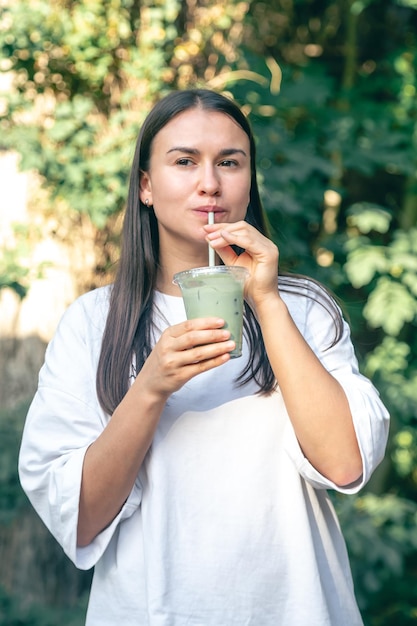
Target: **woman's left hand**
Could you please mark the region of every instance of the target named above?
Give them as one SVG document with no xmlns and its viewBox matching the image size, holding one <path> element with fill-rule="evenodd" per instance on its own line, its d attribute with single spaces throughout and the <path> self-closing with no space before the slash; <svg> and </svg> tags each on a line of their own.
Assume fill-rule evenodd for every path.
<svg viewBox="0 0 417 626">
<path fill-rule="evenodd" d="M 251 272 L 245 286 L 245 296 L 256 314 L 262 333 L 266 351 L 296 435 L 303 453 L 317 470 L 338 485 L 345 485 L 355 482 L 362 473 L 362 462 L 348 401 L 342 386 L 325 367 L 306 341 L 292 318 L 286 304 L 279 296 L 277 276 L 279 252 L 276 246 L 253 227 L 242 221 L 236 223 L 218 224 L 205 226 L 208 241 L 226 264 L 246 267 Z M 246 250 L 240 256 L 236 255 L 232 248 L 232 243 Z"/>
<path fill-rule="evenodd" d="M 277 247 L 274 243 L 245 221 L 240 221 L 235 223 L 221 223 L 205 226 L 208 242 L 226 265 L 235 265 L 244 267 L 251 273 L 245 284 L 245 297 L 255 309 L 272 295 L 275 299 L 278 294 L 278 266 L 279 252 Z M 244 249 L 243 253 L 237 255 L 233 249 L 232 244 Z"/>
</svg>

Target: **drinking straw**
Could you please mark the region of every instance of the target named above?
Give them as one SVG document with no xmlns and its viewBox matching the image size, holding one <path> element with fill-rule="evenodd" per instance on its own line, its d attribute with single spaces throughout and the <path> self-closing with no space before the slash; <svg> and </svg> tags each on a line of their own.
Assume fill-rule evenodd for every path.
<svg viewBox="0 0 417 626">
<path fill-rule="evenodd" d="M 213 248 L 208 243 L 209 261 L 209 266 L 211 267 L 215 266 L 215 252 Z M 214 213 L 215 212 L 212 211 L 208 212 L 208 224 L 214 224 Z"/>
</svg>

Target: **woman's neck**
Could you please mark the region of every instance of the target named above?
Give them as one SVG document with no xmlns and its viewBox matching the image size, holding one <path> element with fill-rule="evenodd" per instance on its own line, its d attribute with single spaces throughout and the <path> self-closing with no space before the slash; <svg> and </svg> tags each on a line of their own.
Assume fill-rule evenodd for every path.
<svg viewBox="0 0 417 626">
<path fill-rule="evenodd" d="M 208 265 L 208 259 L 201 255 L 190 258 L 180 258 L 171 256 L 167 259 L 161 259 L 158 270 L 157 283 L 156 288 L 161 292 L 168 295 L 181 295 L 179 287 L 172 282 L 173 280 L 174 274 L 197 267 L 203 267 Z"/>
</svg>

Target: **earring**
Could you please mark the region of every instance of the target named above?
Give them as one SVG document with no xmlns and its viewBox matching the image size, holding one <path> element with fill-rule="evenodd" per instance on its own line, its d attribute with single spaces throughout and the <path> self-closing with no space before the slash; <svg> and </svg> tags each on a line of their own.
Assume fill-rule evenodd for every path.
<svg viewBox="0 0 417 626">
<path fill-rule="evenodd" d="M 146 198 L 145 203 L 146 207 L 149 208 L 149 200 L 150 199 Z"/>
</svg>

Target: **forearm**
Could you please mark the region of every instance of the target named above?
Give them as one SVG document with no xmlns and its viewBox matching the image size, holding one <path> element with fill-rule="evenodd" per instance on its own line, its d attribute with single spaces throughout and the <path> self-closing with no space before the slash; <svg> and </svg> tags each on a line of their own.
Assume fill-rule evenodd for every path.
<svg viewBox="0 0 417 626">
<path fill-rule="evenodd" d="M 296 435 L 304 454 L 318 471 L 337 484 L 342 486 L 355 481 L 362 473 L 362 464 L 358 445 L 347 398 L 341 385 L 325 368 L 304 339 L 294 322 L 285 304 L 278 294 L 273 294 L 256 307 L 256 313 L 261 326 L 264 340 L 269 359 L 281 391 Z"/>
<path fill-rule="evenodd" d="M 133 386 L 116 409 L 109 423 L 101 435 L 88 449 L 84 459 L 79 508 L 79 516 L 77 534 L 78 546 L 88 545 L 98 533 L 111 523 L 122 507 L 131 491 L 146 454 L 151 444 L 164 404 L 162 399 L 153 397 Z"/>
<path fill-rule="evenodd" d="M 84 462 L 79 506 L 78 545 L 85 546 L 116 517 L 130 493 L 146 454 L 150 446 L 162 412 L 168 397 L 196 375 L 220 365 L 230 359 L 229 352 L 235 345 L 229 340 L 230 332 L 223 329 L 224 320 L 216 318 L 203 318 L 183 322 L 166 329 L 142 367 L 135 381 L 113 414 L 109 424 L 93 444 L 87 450 Z"/>
</svg>

